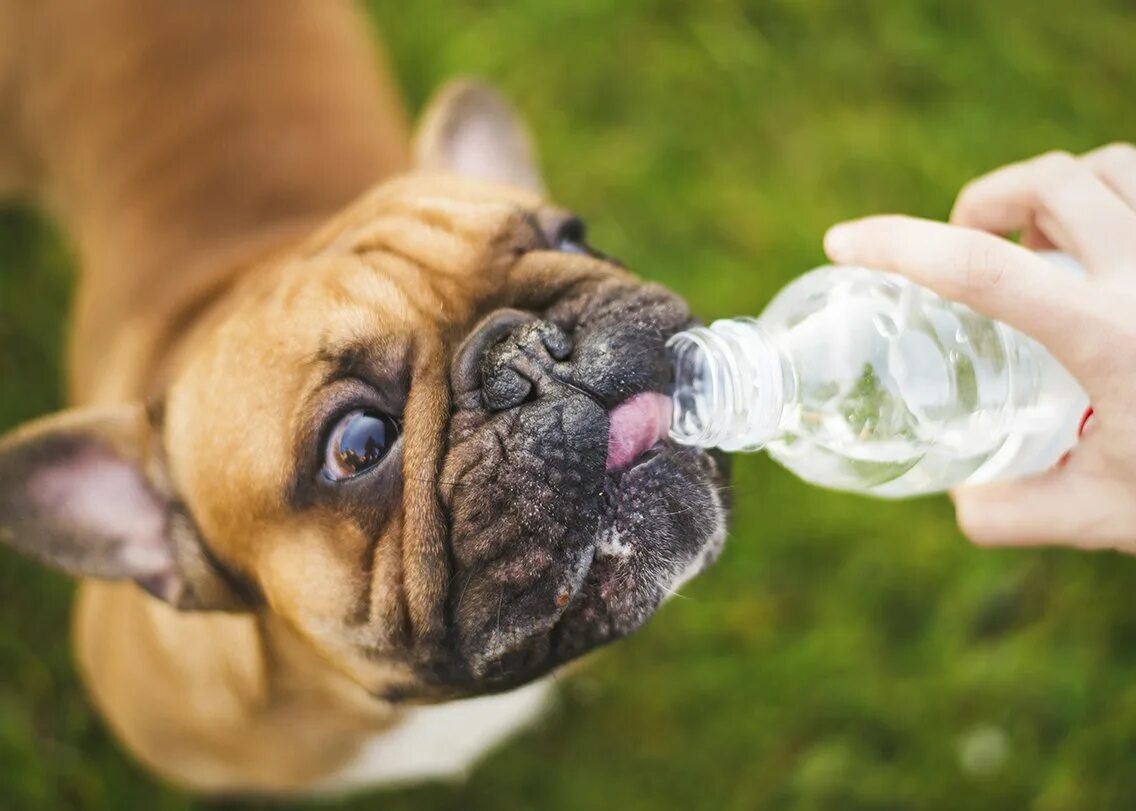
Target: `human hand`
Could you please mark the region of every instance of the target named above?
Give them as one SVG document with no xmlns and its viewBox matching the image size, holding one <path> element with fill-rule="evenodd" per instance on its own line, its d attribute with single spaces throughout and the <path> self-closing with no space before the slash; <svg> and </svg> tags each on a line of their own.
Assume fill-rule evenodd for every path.
<svg viewBox="0 0 1136 811">
<path fill-rule="evenodd" d="M 1094 421 L 1065 464 L 1046 473 L 1016 481 L 956 489 L 952 494 L 960 527 L 974 542 L 985 545 L 1066 544 L 1088 549 L 1113 548 L 1136 554 L 1136 146 L 1115 143 L 1078 157 L 1058 151 L 1004 167 L 969 183 L 959 194 L 948 225 L 904 216 L 875 216 L 835 226 L 825 236 L 825 250 L 834 262 L 895 271 L 949 298 L 1006 323 L 1039 341 L 1082 383 L 1094 407 Z M 1032 251 L 1055 248 L 1076 257 L 1087 270 L 1082 277 L 1036 256 Z M 1020 246 L 1003 236 L 1020 231 Z"/>
</svg>

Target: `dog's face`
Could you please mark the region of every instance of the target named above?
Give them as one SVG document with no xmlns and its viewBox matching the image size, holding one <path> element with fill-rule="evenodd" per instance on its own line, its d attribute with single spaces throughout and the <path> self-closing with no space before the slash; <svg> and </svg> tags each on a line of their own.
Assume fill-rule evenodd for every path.
<svg viewBox="0 0 1136 811">
<path fill-rule="evenodd" d="M 713 559 L 724 538 L 723 473 L 714 457 L 666 441 L 667 337 L 691 323 L 685 303 L 658 286 L 643 283 L 584 243 L 580 222 L 533 191 L 533 171 L 523 137 L 496 97 L 466 86 L 450 92 L 431 112 L 420 148 L 421 163 L 450 173 L 414 173 L 377 188 L 298 249 L 247 275 L 216 320 L 190 344 L 159 409 L 132 408 L 53 419 L 14 436 L 0 450 L 0 524 L 9 543 L 73 572 L 111 578 L 132 577 L 156 595 L 185 608 L 259 609 L 277 615 L 336 668 L 380 696 L 436 697 L 509 688 L 639 627 L 670 592 Z"/>
</svg>

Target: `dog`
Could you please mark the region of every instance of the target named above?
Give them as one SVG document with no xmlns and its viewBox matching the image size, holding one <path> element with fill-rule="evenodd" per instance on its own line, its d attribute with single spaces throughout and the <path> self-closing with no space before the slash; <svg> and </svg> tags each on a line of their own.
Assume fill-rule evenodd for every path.
<svg viewBox="0 0 1136 811">
<path fill-rule="evenodd" d="M 332 793 L 364 785 L 462 775 L 488 747 L 537 717 L 553 670 L 641 627 L 668 594 L 712 562 L 725 540 L 724 461 L 667 440 L 668 337 L 694 323 L 685 302 L 588 246 L 581 220 L 546 200 L 528 135 L 516 114 L 492 89 L 468 80 L 451 83 L 428 105 L 413 139 L 396 90 L 363 16 L 347 2 L 112 0 L 6 0 L 0 10 L 0 189 L 46 205 L 73 241 L 82 268 L 67 356 L 72 408 L 20 427 L 0 443 L 0 540 L 17 551 L 81 579 L 74 614 L 75 651 L 89 696 L 125 747 L 160 777 L 201 793 Z"/>
</svg>

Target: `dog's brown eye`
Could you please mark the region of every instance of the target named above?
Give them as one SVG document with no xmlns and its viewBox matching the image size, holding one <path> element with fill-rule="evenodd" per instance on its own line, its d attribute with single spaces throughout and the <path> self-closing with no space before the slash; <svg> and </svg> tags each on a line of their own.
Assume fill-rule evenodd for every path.
<svg viewBox="0 0 1136 811">
<path fill-rule="evenodd" d="M 329 435 L 324 453 L 323 476 L 332 481 L 338 481 L 358 475 L 376 466 L 385 456 L 397 438 L 399 431 L 398 423 L 392 417 L 368 410 L 355 410 L 342 417 Z"/>
</svg>

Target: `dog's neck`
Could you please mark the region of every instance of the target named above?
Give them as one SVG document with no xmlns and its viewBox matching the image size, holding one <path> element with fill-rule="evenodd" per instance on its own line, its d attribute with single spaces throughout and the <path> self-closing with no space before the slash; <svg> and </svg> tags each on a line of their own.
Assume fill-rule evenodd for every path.
<svg viewBox="0 0 1136 811">
<path fill-rule="evenodd" d="M 227 5 L 223 13 L 203 13 L 193 4 L 130 0 L 85 4 L 44 0 L 22 4 L 20 19 L 0 36 L 13 45 L 0 91 L 16 96 L 17 118 L 1 136 L 24 161 L 0 173 L 25 182 L 55 210 L 77 250 L 82 272 L 69 358 L 73 399 L 84 402 L 139 396 L 151 389 L 172 343 L 244 267 L 309 230 L 376 181 L 405 167 L 409 141 L 402 111 L 352 8 L 338 2 L 295 3 L 249 0 Z"/>
</svg>

